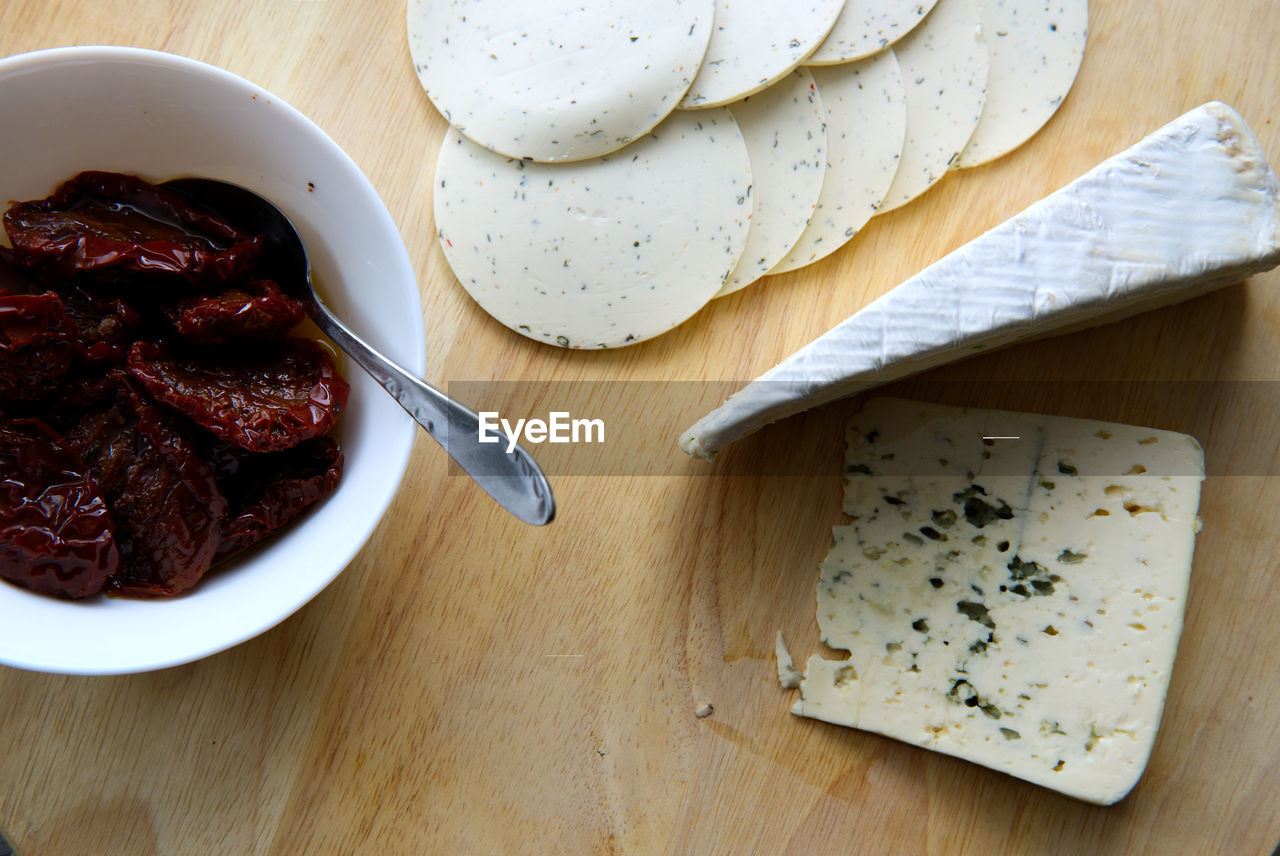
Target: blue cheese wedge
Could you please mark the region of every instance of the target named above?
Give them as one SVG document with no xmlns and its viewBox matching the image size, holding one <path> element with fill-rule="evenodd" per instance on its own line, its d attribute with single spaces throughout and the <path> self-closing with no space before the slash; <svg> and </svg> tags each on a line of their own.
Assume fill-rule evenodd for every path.
<svg viewBox="0 0 1280 856">
<path fill-rule="evenodd" d="M 846 0 L 807 0 L 803 2 L 779 3 L 772 0 L 717 0 L 714 13 L 714 26 L 702 65 L 679 105 L 687 110 L 725 105 L 758 92 L 783 78 L 815 50 L 834 26 Z"/>
<path fill-rule="evenodd" d="M 990 57 L 986 101 L 977 127 L 958 159 L 957 168 L 968 168 L 992 161 L 1016 148 L 1029 139 L 1054 115 L 1074 83 L 1085 50 L 1088 21 L 1088 0 L 1057 0 L 1051 4 L 1036 0 L 985 0 L 982 7 L 983 30 Z"/>
<path fill-rule="evenodd" d="M 676 112 L 646 137 L 621 152 L 588 161 L 552 165 L 509 159 L 473 144 L 453 129 L 447 134 L 436 167 L 434 209 L 440 247 L 461 285 L 484 310 L 509 328 L 537 341 L 569 348 L 612 348 L 644 341 L 677 326 L 710 301 L 737 264 L 745 248 L 749 222 L 751 173 L 746 144 L 730 112 L 723 108 L 714 111 Z"/>
<path fill-rule="evenodd" d="M 1209 292 L 1280 264 L 1280 181 L 1269 165 L 1258 140 L 1240 116 L 1224 103 L 1212 102 L 1190 112 L 894 288 L 739 391 L 681 435 L 680 446 L 695 457 L 710 458 L 722 447 L 770 422 L 974 353 L 1072 328 L 1098 324 Z"/>
<path fill-rule="evenodd" d="M 1183 621 L 1196 532 L 1203 454 L 1194 438 L 1170 431 L 1042 415 L 954 408 L 892 399 L 875 399 L 849 424 L 844 507 L 852 522 L 834 529 L 835 544 L 822 562 L 816 614 L 825 645 L 849 652 L 848 660 L 809 657 L 793 713 L 874 732 L 974 762 L 1090 802 L 1109 805 L 1124 797 L 1142 774 L 1155 741 Z"/>
<path fill-rule="evenodd" d="M 610 153 L 647 133 L 675 108 L 696 76 L 711 36 L 715 0 L 598 0 L 585 4 L 572 0 L 409 0 L 405 11 L 408 43 L 414 68 L 431 101 L 451 125 L 479 145 L 510 157 L 552 162 L 580 160 Z"/>
</svg>

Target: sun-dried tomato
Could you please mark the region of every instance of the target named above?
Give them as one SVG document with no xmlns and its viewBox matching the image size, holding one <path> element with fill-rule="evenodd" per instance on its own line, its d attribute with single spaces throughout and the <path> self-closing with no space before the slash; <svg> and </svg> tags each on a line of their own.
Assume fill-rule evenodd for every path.
<svg viewBox="0 0 1280 856">
<path fill-rule="evenodd" d="M 311 340 L 287 337 L 305 312 L 274 283 L 264 241 L 200 210 L 197 203 L 133 177 L 107 173 L 81 173 L 44 200 L 15 205 L 3 216 L 13 247 L 0 246 L 0 427 L 0 520 L 0 575 L 36 591 L 78 598 L 102 590 L 115 596 L 150 597 L 175 594 L 196 585 L 214 563 L 227 560 L 292 521 L 336 487 L 344 464 L 338 442 L 326 436 L 344 407 L 350 390 L 327 351 Z"/>
<path fill-rule="evenodd" d="M 257 452 L 279 451 L 330 431 L 348 398 L 349 386 L 338 373 L 330 353 L 311 340 L 292 338 L 279 342 L 263 342 L 230 349 L 179 350 L 154 342 L 136 342 L 126 361 L 128 370 L 156 400 L 180 413 L 227 442 L 247 450 Z"/>
<path fill-rule="evenodd" d="M 104 495 L 114 519 L 121 558 L 120 568 L 107 582 L 108 593 L 139 597 L 170 595 L 186 590 L 202 578 L 214 560 L 228 506 L 213 475 L 192 444 L 173 423 L 172 417 L 143 398 L 121 379 L 117 396 L 107 407 L 86 413 L 66 435 L 67 442 L 82 454 Z"/>
<path fill-rule="evenodd" d="M 222 526 L 222 543 L 218 549 L 218 561 L 236 555 L 289 523 L 336 488 L 342 474 L 343 456 L 338 444 L 332 437 L 324 436 L 311 439 L 283 452 L 260 454 L 246 453 L 227 446 L 222 449 L 219 458 L 224 475 L 219 481 L 232 509 Z"/>
<path fill-rule="evenodd" d="M 110 513 L 83 459 L 42 422 L 35 419 L 0 419 L 0 577 L 33 591 L 65 598 L 84 598 L 100 592 L 109 576 L 121 565 Z"/>
<path fill-rule="evenodd" d="M 244 275 L 264 251 L 265 242 L 194 206 L 187 197 L 129 175 L 92 171 L 83 172 L 63 184 L 49 198 L 15 204 L 4 214 L 3 221 L 17 260 L 70 278 L 79 274 L 161 274 L 180 277 L 192 283 L 226 283 Z"/>
<path fill-rule="evenodd" d="M 272 280 L 252 280 L 239 287 L 228 287 L 214 294 L 184 297 L 168 313 L 178 333 L 190 341 L 202 345 L 217 344 L 247 337 L 269 338 L 282 336 L 303 320 L 305 311 L 301 303 L 285 294 Z"/>
<path fill-rule="evenodd" d="M 54 390 L 58 382 L 70 371 L 80 350 L 75 328 L 59 295 L 51 292 L 38 294 L 0 294 L 0 404 L 16 401 L 30 401 L 44 396 Z"/>
<path fill-rule="evenodd" d="M 75 326 L 81 347 L 78 356 L 82 363 L 94 366 L 110 366 L 122 363 L 134 338 L 144 323 L 143 316 L 132 304 L 121 298 L 102 295 L 77 287 L 61 293 L 68 317 Z"/>
</svg>

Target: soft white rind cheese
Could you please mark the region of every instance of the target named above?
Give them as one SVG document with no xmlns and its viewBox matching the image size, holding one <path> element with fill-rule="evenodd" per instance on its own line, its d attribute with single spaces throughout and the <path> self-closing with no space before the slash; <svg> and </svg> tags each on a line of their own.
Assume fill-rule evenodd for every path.
<svg viewBox="0 0 1280 856">
<path fill-rule="evenodd" d="M 785 416 L 988 349 L 1078 326 L 1096 324 L 1196 296 L 1280 264 L 1280 185 L 1256 137 L 1237 113 L 1223 103 L 1212 102 L 1190 112 L 904 282 L 758 378 L 687 430 L 679 443 L 692 456 L 708 458 L 729 443 Z"/>
<path fill-rule="evenodd" d="M 1172 432 L 1092 421 L 996 411 L 966 410 L 891 399 L 875 399 L 849 425 L 844 509 L 853 522 L 835 529 L 836 542 L 823 563 L 818 592 L 818 620 L 825 645 L 850 652 L 849 660 L 809 659 L 794 713 L 875 732 L 981 764 L 1090 802 L 1110 805 L 1129 792 L 1145 768 L 1157 732 L 1184 615 L 1204 458 L 1194 438 Z"/>
</svg>

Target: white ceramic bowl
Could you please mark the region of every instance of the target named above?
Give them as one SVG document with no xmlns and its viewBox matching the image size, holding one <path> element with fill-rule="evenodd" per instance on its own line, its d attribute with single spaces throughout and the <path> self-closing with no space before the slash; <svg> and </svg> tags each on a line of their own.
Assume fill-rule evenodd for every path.
<svg viewBox="0 0 1280 856">
<path fill-rule="evenodd" d="M 131 173 L 153 181 L 194 174 L 239 183 L 270 198 L 292 218 L 307 245 L 328 304 L 373 345 L 412 370 L 422 373 L 426 344 L 416 278 L 398 230 L 371 184 L 349 157 L 312 122 L 272 94 L 224 70 L 171 54 L 119 47 L 81 47 L 41 51 L 0 59 L 0 203 L 46 197 L 58 183 L 87 168 Z M 148 601 L 100 598 L 65 603 L 0 582 L 0 663 L 25 669 L 72 674 L 118 674 L 156 669 L 192 661 L 256 636 L 291 615 L 331 582 L 364 545 L 403 479 L 417 425 L 359 369 L 344 363 L 352 392 L 337 432 L 347 460 L 339 489 L 300 521 L 252 553 L 212 574 L 191 592 L 175 598 Z"/>
</svg>

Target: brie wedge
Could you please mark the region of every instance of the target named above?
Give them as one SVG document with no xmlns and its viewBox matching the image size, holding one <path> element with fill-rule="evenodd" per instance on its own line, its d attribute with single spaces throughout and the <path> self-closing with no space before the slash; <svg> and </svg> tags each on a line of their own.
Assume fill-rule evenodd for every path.
<svg viewBox="0 0 1280 856">
<path fill-rule="evenodd" d="M 1141 776 L 1155 741 L 1183 621 L 1196 531 L 1204 455 L 1194 438 L 1174 432 L 1070 418 L 954 408 L 893 399 L 874 399 L 849 424 L 844 509 L 853 521 L 834 530 L 835 543 L 822 564 L 816 612 L 825 645 L 850 652 L 848 660 L 809 658 L 793 713 L 874 732 L 974 762 L 1090 802 L 1110 805 L 1125 796 Z"/>
<path fill-rule="evenodd" d="M 1254 134 L 1232 107 L 1213 101 L 1190 112 L 894 288 L 743 388 L 681 435 L 680 446 L 694 457 L 711 458 L 719 449 L 773 421 L 971 354 L 1071 328 L 1102 323 L 1209 292 L 1280 264 L 1280 184 Z"/>
</svg>

